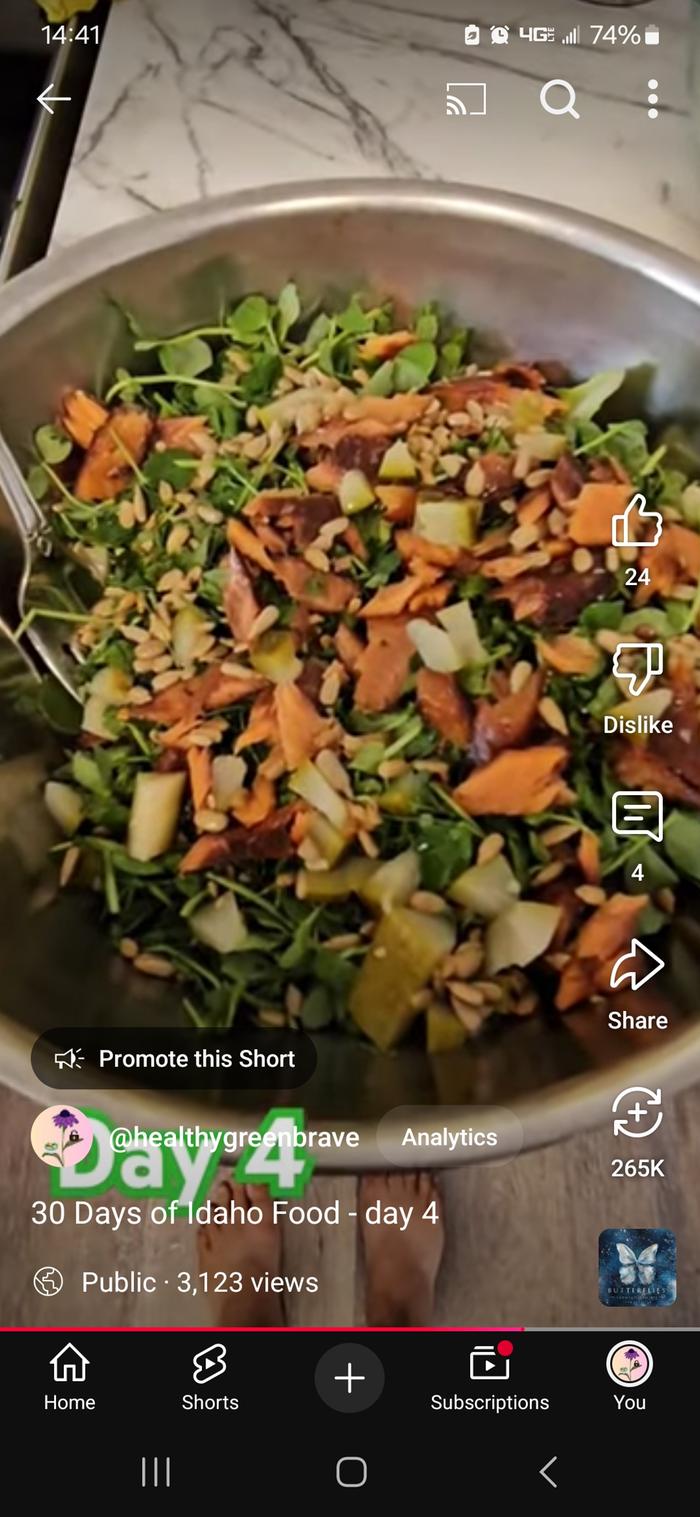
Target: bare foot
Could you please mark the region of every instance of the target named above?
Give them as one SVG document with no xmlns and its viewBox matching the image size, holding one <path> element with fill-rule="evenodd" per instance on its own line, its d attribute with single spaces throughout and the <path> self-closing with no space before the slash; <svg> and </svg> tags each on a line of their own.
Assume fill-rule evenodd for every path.
<svg viewBox="0 0 700 1517">
<path fill-rule="evenodd" d="M 282 1262 L 282 1238 L 280 1229 L 275 1225 L 269 1191 L 264 1187 L 242 1185 L 223 1180 L 211 1193 L 212 1206 L 224 1206 L 229 1211 L 231 1201 L 243 1208 L 259 1207 L 264 1216 L 260 1223 L 210 1223 L 200 1228 L 198 1234 L 198 1262 L 200 1270 L 224 1272 L 243 1276 L 241 1292 L 218 1293 L 209 1297 L 214 1322 L 220 1327 L 284 1327 L 284 1315 L 282 1297 L 276 1294 L 256 1293 L 251 1282 L 251 1275 L 280 1274 Z"/>
<path fill-rule="evenodd" d="M 359 1184 L 360 1222 L 366 1265 L 366 1314 L 368 1327 L 428 1326 L 433 1314 L 435 1286 L 444 1248 L 445 1232 L 441 1214 L 441 1195 L 435 1179 L 424 1173 L 400 1173 L 364 1177 Z M 414 1208 L 405 1229 L 385 1223 L 370 1225 L 366 1219 L 366 1210 L 373 1203 L 380 1202 L 383 1210 L 390 1207 Z M 422 1219 L 427 1207 L 434 1201 L 438 1222 Z"/>
</svg>

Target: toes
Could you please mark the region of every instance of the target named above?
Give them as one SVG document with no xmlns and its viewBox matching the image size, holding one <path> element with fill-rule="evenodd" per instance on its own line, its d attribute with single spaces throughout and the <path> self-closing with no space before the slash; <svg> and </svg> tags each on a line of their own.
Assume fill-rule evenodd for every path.
<svg viewBox="0 0 700 1517">
<path fill-rule="evenodd" d="M 440 1194 L 439 1187 L 434 1176 L 428 1172 L 422 1172 L 416 1176 L 416 1190 L 421 1200 L 428 1202 L 438 1199 Z"/>
<path fill-rule="evenodd" d="M 362 1204 L 366 1206 L 376 1202 L 384 1202 L 390 1197 L 392 1180 L 391 1176 L 387 1174 L 371 1174 L 362 1177 L 359 1183 L 358 1192 Z"/>
<path fill-rule="evenodd" d="M 248 1189 L 245 1184 L 232 1181 L 230 1184 L 230 1192 L 232 1200 L 235 1206 L 240 1208 L 244 1211 L 248 1210 L 249 1203 L 248 1196 Z"/>
<path fill-rule="evenodd" d="M 246 1198 L 245 1203 L 247 1208 L 256 1206 L 263 1212 L 263 1220 L 259 1226 L 274 1225 L 274 1217 L 273 1202 L 268 1188 L 264 1186 L 246 1185 L 244 1189 Z"/>
<path fill-rule="evenodd" d="M 228 1222 L 228 1213 L 233 1193 L 231 1185 L 227 1179 L 223 1179 L 217 1182 L 211 1193 L 210 1198 L 213 1207 L 221 1207 L 225 1208 L 227 1216 L 224 1220 Z M 223 1225 L 221 1221 L 213 1220 L 212 1225 L 217 1226 Z"/>
</svg>

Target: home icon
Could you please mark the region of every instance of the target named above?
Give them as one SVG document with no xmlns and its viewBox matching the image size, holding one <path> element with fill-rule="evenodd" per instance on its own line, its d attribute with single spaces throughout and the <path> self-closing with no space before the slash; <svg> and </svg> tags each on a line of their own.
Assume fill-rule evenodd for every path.
<svg viewBox="0 0 700 1517">
<path fill-rule="evenodd" d="M 55 1382 L 84 1382 L 86 1378 L 86 1371 L 89 1361 L 87 1357 L 71 1343 L 67 1343 L 50 1361 L 53 1369 L 53 1377 Z"/>
</svg>

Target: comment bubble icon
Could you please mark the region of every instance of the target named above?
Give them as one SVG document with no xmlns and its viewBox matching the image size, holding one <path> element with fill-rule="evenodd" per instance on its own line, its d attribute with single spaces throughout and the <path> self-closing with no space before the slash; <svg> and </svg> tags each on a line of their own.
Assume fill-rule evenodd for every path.
<svg viewBox="0 0 700 1517">
<path fill-rule="evenodd" d="M 616 835 L 626 837 L 646 837 L 653 841 L 662 843 L 664 822 L 662 793 L 655 791 L 635 791 L 623 792 L 614 792 L 612 806 L 612 830 Z"/>
</svg>

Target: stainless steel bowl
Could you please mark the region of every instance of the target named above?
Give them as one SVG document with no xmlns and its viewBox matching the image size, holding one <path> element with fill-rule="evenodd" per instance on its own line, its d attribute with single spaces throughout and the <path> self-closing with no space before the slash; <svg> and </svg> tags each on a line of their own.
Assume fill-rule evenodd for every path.
<svg viewBox="0 0 700 1517">
<path fill-rule="evenodd" d="M 634 371 L 635 401 L 655 421 L 692 414 L 700 395 L 700 271 L 686 260 L 609 225 L 529 200 L 457 187 L 354 181 L 273 188 L 201 204 L 103 233 L 15 280 L 0 298 L 0 428 L 20 463 L 26 462 L 31 429 L 51 414 L 63 385 L 100 383 L 127 354 L 123 308 L 133 312 L 149 332 L 164 333 L 212 319 L 222 304 L 250 288 L 275 290 L 291 276 L 308 296 L 345 296 L 354 289 L 394 297 L 403 308 L 435 297 L 478 331 L 481 352 L 514 352 L 529 358 L 557 357 L 580 374 L 618 365 Z M 633 1005 L 668 1010 L 670 1027 L 660 1035 L 612 1033 L 600 1008 L 503 1027 L 463 1053 L 433 1059 L 411 1048 L 387 1057 L 337 1036 L 321 1037 L 317 1071 L 302 1095 L 311 1125 L 321 1128 L 359 1127 L 362 1143 L 344 1159 L 322 1153 L 325 1168 L 367 1169 L 385 1163 L 386 1139 L 404 1129 L 396 1108 L 421 1105 L 423 1127 L 464 1127 L 472 1103 L 508 1108 L 519 1121 L 503 1124 L 505 1151 L 540 1145 L 605 1121 L 616 1093 L 629 1085 L 663 1084 L 665 1093 L 691 1084 L 700 1073 L 700 1028 L 695 991 L 700 943 L 695 907 L 688 898 L 667 943 L 667 973 Z M 49 908 L 41 907 L 49 834 L 39 797 L 40 780 L 50 762 L 49 739 L 6 699 L 0 718 L 0 1065 L 5 1082 L 45 1103 L 48 1093 L 31 1075 L 28 1056 L 35 1033 L 63 1023 L 167 1025 L 181 1016 L 176 996 L 115 962 L 85 900 L 67 893 Z M 102 1106 L 120 1117 L 164 1125 L 187 1118 L 236 1128 L 272 1103 L 263 1093 L 244 1097 L 160 1096 L 134 1091 L 104 1096 Z M 0 500 L 0 614 L 9 619 L 23 552 Z M 457 1149 L 451 1162 L 479 1160 L 483 1151 Z M 398 1162 L 414 1163 L 414 1152 L 396 1152 Z M 382 1117 L 385 1140 L 380 1149 L 376 1129 Z"/>
</svg>

